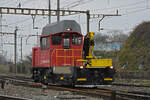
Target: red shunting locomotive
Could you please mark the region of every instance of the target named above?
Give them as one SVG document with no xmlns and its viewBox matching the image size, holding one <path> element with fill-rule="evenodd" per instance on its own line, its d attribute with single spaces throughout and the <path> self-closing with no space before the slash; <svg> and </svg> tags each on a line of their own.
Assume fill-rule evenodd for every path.
<svg viewBox="0 0 150 100">
<path fill-rule="evenodd" d="M 33 66 L 32 70 L 33 74 L 33 78 L 35 82 L 41 82 L 45 84 L 51 83 L 55 84 L 68 85 L 85 84 L 83 85 L 89 84 L 87 85 L 96 84 L 103 84 L 114 81 L 113 80 L 114 70 L 111 70 L 112 64 L 109 59 L 110 64 L 111 63 L 109 67 L 108 66 L 104 66 L 104 68 L 94 68 L 96 67 L 90 68 L 86 68 L 90 62 L 95 64 L 96 66 L 97 64 L 94 59 L 78 61 L 79 60 L 84 59 L 82 58 L 86 59 L 87 58 L 82 56 L 86 54 L 83 50 L 83 45 L 85 49 L 83 38 L 83 35 L 81 34 L 81 30 L 80 26 L 76 21 L 72 20 L 64 20 L 59 22 L 50 24 L 45 26 L 43 29 L 42 34 L 40 38 L 40 47 L 34 47 L 32 50 L 32 66 Z M 88 47 L 86 51 L 87 53 L 89 52 Z M 85 55 L 88 56 L 88 54 Z"/>
</svg>

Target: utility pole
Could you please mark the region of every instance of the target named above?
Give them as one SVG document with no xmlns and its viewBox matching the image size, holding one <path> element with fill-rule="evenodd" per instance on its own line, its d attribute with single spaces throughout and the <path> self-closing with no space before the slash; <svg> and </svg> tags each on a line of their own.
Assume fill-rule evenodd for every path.
<svg viewBox="0 0 150 100">
<path fill-rule="evenodd" d="M 146 0 L 146 7 L 148 10 L 149 6 L 149 0 Z"/>
<path fill-rule="evenodd" d="M 22 38 L 24 37 L 21 37 L 21 42 L 20 47 L 21 45 L 21 51 L 20 49 L 21 53 L 21 64 L 22 62 Z"/>
<path fill-rule="evenodd" d="M 90 19 L 90 11 L 88 9 L 86 15 L 87 13 L 87 33 L 91 30 L 89 29 L 90 27 L 90 21 L 89 23 Z"/>
<path fill-rule="evenodd" d="M 61 21 L 60 20 L 60 0 L 57 0 L 57 22 Z"/>
<path fill-rule="evenodd" d="M 106 16 L 107 15 L 102 15 L 102 17 L 99 21 L 98 27 L 98 31 L 102 30 L 100 28 L 100 23 Z"/>
<path fill-rule="evenodd" d="M 33 29 L 36 29 L 35 24 L 35 18 L 36 16 L 35 15 L 31 15 L 33 23 Z"/>
<path fill-rule="evenodd" d="M 118 10 L 117 9 L 116 14 L 102 14 L 102 18 L 99 20 L 98 31 L 100 31 L 100 23 L 105 17 L 110 16 L 122 16 L 118 14 Z"/>
<path fill-rule="evenodd" d="M 0 37 L 0 42 L 1 40 L 0 45 L 0 51 L 2 51 L 1 53 L 3 54 L 3 35 L 1 33 Z M 3 31 L 3 27 L 2 29 L 3 25 L 2 18 L 2 12 L 0 15 L 0 23 L 1 27 L 0 25 L 1 32 Z"/>
<path fill-rule="evenodd" d="M 49 25 L 51 22 L 51 0 L 49 0 Z"/>
<path fill-rule="evenodd" d="M 37 45 L 39 45 L 40 44 L 38 32 L 37 33 Z"/>
<path fill-rule="evenodd" d="M 16 25 L 16 28 L 14 32 L 14 64 L 15 70 L 15 74 L 17 74 L 17 63 L 16 65 L 17 61 L 17 33 L 18 29 Z"/>
<path fill-rule="evenodd" d="M 21 37 L 21 51 L 20 49 L 21 53 L 21 69 L 20 67 L 22 73 L 23 62 L 22 57 L 22 38 L 24 37 Z"/>
<path fill-rule="evenodd" d="M 100 23 L 105 17 L 110 16 L 120 16 L 122 15 L 118 14 L 118 10 L 117 9 L 116 14 L 92 14 L 91 13 L 90 18 L 101 18 L 99 21 L 98 27 L 98 31 L 100 31 Z"/>
</svg>

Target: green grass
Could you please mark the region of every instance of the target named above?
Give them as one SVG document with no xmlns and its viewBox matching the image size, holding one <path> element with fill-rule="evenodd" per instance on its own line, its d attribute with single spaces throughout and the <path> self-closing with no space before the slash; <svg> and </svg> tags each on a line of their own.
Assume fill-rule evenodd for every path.
<svg viewBox="0 0 150 100">
<path fill-rule="evenodd" d="M 146 85 L 150 86 L 150 81 L 139 81 L 135 83 L 141 85 Z"/>
<path fill-rule="evenodd" d="M 18 76 L 27 77 L 31 77 L 33 75 L 29 74 L 24 74 L 20 73 L 14 74 L 16 73 L 10 73 L 9 70 L 9 66 L 7 65 L 0 65 L 0 76 Z"/>
<path fill-rule="evenodd" d="M 0 65 L 0 73 L 8 73 L 9 71 L 9 67 L 6 65 Z"/>
<path fill-rule="evenodd" d="M 18 74 L 12 73 L 0 73 L 0 76 L 19 76 L 24 77 L 31 78 L 32 75 L 30 74 L 20 74 L 16 73 Z"/>
</svg>

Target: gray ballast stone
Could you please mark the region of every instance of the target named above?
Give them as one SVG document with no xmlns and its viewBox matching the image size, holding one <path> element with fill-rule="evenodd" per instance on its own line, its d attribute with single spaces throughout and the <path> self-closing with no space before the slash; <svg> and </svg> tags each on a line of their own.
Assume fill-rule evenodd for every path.
<svg viewBox="0 0 150 100">
<path fill-rule="evenodd" d="M 53 23 L 51 24 L 47 24 L 44 28 L 43 26 L 42 35 L 47 35 L 56 33 L 61 32 L 66 32 L 68 28 L 71 28 L 72 30 L 72 32 L 77 32 L 81 33 L 81 29 L 79 24 L 74 20 L 61 20 L 63 21 Z"/>
</svg>

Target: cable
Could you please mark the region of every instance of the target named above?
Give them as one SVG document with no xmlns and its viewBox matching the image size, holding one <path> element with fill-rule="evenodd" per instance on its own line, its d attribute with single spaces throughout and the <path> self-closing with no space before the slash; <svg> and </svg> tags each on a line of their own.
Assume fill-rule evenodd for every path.
<svg viewBox="0 0 150 100">
<path fill-rule="evenodd" d="M 28 2 L 33 0 L 25 0 L 22 2 L 22 6 L 23 5 L 27 3 L 30 3 Z"/>
<path fill-rule="evenodd" d="M 24 26 L 23 28 L 27 27 L 33 24 L 34 23 L 29 23 L 25 25 Z M 41 21 L 43 20 L 40 20 L 44 18 L 41 18 L 35 21 L 39 22 Z M 43 28 L 39 28 L 37 29 L 41 29 Z"/>
<path fill-rule="evenodd" d="M 0 4 L 3 5 L 10 3 L 11 0 L 7 1 Z"/>
<path fill-rule="evenodd" d="M 145 0 L 143 0 L 141 1 L 129 4 L 122 5 L 109 8 L 99 9 L 95 9 L 92 11 L 100 11 L 109 10 L 112 9 L 110 10 L 115 9 L 126 8 L 132 6 L 134 6 L 140 4 L 141 6 L 141 3 L 145 3 Z"/>
<path fill-rule="evenodd" d="M 75 1 L 64 6 L 61 8 L 70 7 L 68 6 L 73 5 L 79 2 L 81 0 L 76 0 L 78 1 Z"/>
<path fill-rule="evenodd" d="M 83 5 L 90 2 L 95 1 L 93 0 L 89 0 L 84 2 L 83 0 L 81 3 L 81 1 L 77 4 L 69 7 L 69 8 L 73 8 L 78 6 Z"/>
<path fill-rule="evenodd" d="M 19 0 L 19 2 L 21 5 L 22 6 L 23 6 L 29 3 L 32 4 L 32 2 L 38 1 L 36 0 Z"/>
<path fill-rule="evenodd" d="M 133 10 L 139 8 L 146 8 L 141 5 L 139 5 L 131 8 L 122 9 L 124 8 L 118 9 L 121 10 Z"/>
<path fill-rule="evenodd" d="M 124 5 L 124 6 L 122 5 L 122 7 L 119 10 L 124 10 L 126 13 L 120 15 L 129 15 L 129 14 L 133 14 L 133 13 L 141 12 L 149 9 L 149 5 L 148 4 L 146 6 L 145 5 L 143 6 L 143 5 L 141 5 L 142 4 L 144 3 L 145 4 L 145 2 L 144 2 L 145 0 L 144 1 L 139 1 L 140 2 L 132 3 L 132 4 L 130 4 L 127 6 L 127 5 Z M 108 8 L 108 9 L 112 9 L 113 10 L 113 8 Z M 117 8 L 117 7 L 114 7 L 114 8 Z M 105 10 L 107 10 L 106 8 Z M 128 9 L 129 11 L 127 11 Z M 120 6 L 117 6 L 120 7 Z M 127 8 L 125 9 L 125 8 Z M 140 4 L 140 5 L 139 5 Z"/>
<path fill-rule="evenodd" d="M 17 21 L 13 23 L 8 24 L 8 25 L 12 25 L 20 23 L 23 23 L 28 20 L 32 18 L 25 18 L 27 19 Z"/>
<path fill-rule="evenodd" d="M 68 9 L 73 8 L 77 6 L 82 5 L 93 1 L 95 0 L 79 0 L 74 2 L 73 2 L 63 7 L 63 8 L 67 7 Z"/>
<path fill-rule="evenodd" d="M 35 0 L 26 0 L 21 3 L 23 4 L 30 3 L 34 1 L 37 1 Z"/>
<path fill-rule="evenodd" d="M 141 9 L 136 10 L 134 11 L 128 12 L 125 14 L 121 14 L 123 15 L 127 15 L 139 12 L 142 12 L 146 10 L 149 10 L 150 8 L 143 8 Z"/>
</svg>

